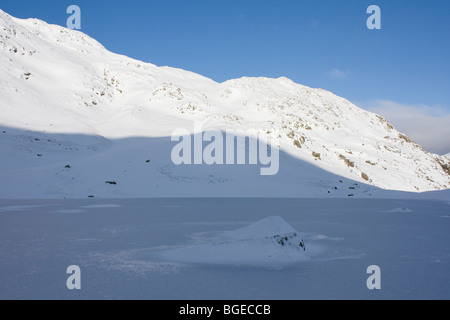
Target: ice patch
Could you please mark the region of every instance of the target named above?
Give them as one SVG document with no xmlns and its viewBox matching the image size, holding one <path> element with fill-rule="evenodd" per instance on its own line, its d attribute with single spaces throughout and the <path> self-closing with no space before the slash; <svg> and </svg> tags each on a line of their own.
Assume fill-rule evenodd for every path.
<svg viewBox="0 0 450 320">
<path fill-rule="evenodd" d="M 90 238 L 86 238 L 82 239 L 78 239 L 72 240 L 75 242 L 100 242 L 104 241 L 102 239 Z"/>
<path fill-rule="evenodd" d="M 277 268 L 281 268 L 290 264 L 311 260 L 308 247 L 306 247 L 301 234 L 294 229 L 280 217 L 270 217 L 238 230 L 222 233 L 222 240 L 206 244 L 189 246 L 166 250 L 161 252 L 159 256 L 168 261 L 187 263 L 214 264 L 225 265 L 248 266 Z"/>
<path fill-rule="evenodd" d="M 86 212 L 85 210 L 77 209 L 64 209 L 56 211 L 59 213 L 66 214 L 70 214 L 81 213 Z"/>
<path fill-rule="evenodd" d="M 121 205 L 113 204 L 99 204 L 97 205 L 92 205 L 82 206 L 81 208 L 85 209 L 89 209 L 106 208 L 117 208 L 121 207 Z"/>
<path fill-rule="evenodd" d="M 181 267 L 182 266 L 171 262 L 165 262 L 143 259 L 135 259 L 140 256 L 140 250 L 126 250 L 115 253 L 90 253 L 84 263 L 86 266 L 99 266 L 108 270 L 119 271 L 127 273 L 131 272 L 145 276 L 152 272 L 157 272 L 163 274 L 169 274 L 178 273 Z"/>
<path fill-rule="evenodd" d="M 408 213 L 413 211 L 407 208 L 396 208 L 388 211 L 386 212 L 393 213 Z"/>
<path fill-rule="evenodd" d="M 37 206 L 36 205 L 34 206 L 12 206 L 4 207 L 0 208 L 0 212 L 5 212 L 22 211 L 26 211 L 31 209 L 45 207 L 45 205 L 41 205 Z"/>
</svg>

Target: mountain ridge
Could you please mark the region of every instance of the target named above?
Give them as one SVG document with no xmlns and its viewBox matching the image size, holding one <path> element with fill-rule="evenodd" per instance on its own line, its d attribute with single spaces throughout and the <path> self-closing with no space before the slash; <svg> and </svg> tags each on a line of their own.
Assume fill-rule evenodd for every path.
<svg viewBox="0 0 450 320">
<path fill-rule="evenodd" d="M 168 67 L 161 67 L 109 52 L 97 41 L 82 33 L 33 19 L 17 19 L 0 10 L 0 106 L 2 126 L 51 134 L 82 134 L 110 139 L 123 139 L 132 137 L 167 138 L 176 128 L 185 128 L 193 132 L 194 122 L 201 122 L 204 129 L 254 129 L 278 142 L 281 150 L 296 158 L 348 179 L 385 189 L 419 192 L 448 189 L 450 184 L 449 158 L 429 153 L 405 135 L 399 132 L 383 117 L 359 108 L 348 101 L 326 90 L 309 88 L 282 77 L 277 79 L 244 77 L 219 83 L 189 71 Z M 5 169 L 21 170 L 15 164 L 7 163 Z"/>
</svg>

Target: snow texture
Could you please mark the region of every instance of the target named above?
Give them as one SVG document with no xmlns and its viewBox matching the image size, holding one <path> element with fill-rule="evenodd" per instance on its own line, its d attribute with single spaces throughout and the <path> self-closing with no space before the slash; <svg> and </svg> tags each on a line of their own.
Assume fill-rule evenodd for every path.
<svg viewBox="0 0 450 320">
<path fill-rule="evenodd" d="M 0 198 L 114 198 L 192 196 L 203 197 L 225 196 L 328 197 L 359 197 L 382 196 L 381 189 L 420 192 L 448 189 L 450 185 L 449 158 L 426 152 L 418 145 L 392 127 L 386 119 L 361 109 L 344 99 L 322 89 L 315 89 L 297 84 L 286 78 L 242 78 L 219 83 L 195 73 L 168 67 L 160 67 L 109 52 L 101 44 L 84 34 L 34 19 L 17 19 L 0 10 L 0 151 L 0 179 L 9 183 L 0 183 Z M 261 177 L 256 166 L 175 166 L 169 157 L 174 144 L 169 138 L 175 129 L 184 128 L 194 133 L 194 122 L 202 122 L 204 130 L 251 129 L 276 141 L 281 150 L 279 174 L 272 177 Z"/>
</svg>

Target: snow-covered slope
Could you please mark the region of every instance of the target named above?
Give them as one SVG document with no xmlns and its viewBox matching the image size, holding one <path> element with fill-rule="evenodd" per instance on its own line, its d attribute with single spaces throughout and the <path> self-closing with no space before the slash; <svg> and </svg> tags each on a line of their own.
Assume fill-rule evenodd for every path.
<svg viewBox="0 0 450 320">
<path fill-rule="evenodd" d="M 0 10 L 0 168 L 0 198 L 16 197 L 84 197 L 91 195 L 104 197 L 265 195 L 282 196 L 311 196 L 319 193 L 337 196 L 355 194 L 355 182 L 368 195 L 375 187 L 416 192 L 447 189 L 450 185 L 449 158 L 425 152 L 421 147 L 393 128 L 384 118 L 356 107 L 348 101 L 322 89 L 314 89 L 297 84 L 286 78 L 243 78 L 220 83 L 188 71 L 152 65 L 109 52 L 100 44 L 83 33 L 33 19 L 23 20 L 14 18 Z M 279 175 L 272 177 L 261 177 L 253 166 L 174 166 L 170 158 L 171 147 L 170 135 L 177 127 L 193 131 L 195 121 L 202 121 L 204 129 L 251 128 L 278 141 L 281 150 Z M 117 182 L 113 186 L 104 181 Z"/>
</svg>

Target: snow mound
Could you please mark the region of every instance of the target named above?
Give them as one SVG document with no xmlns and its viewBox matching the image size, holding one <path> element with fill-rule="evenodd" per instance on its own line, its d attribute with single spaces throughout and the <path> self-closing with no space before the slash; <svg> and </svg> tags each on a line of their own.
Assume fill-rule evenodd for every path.
<svg viewBox="0 0 450 320">
<path fill-rule="evenodd" d="M 187 263 L 212 264 L 277 268 L 281 268 L 291 264 L 310 260 L 311 258 L 300 233 L 298 232 L 280 217 L 270 217 L 238 230 L 225 233 L 223 241 L 219 241 L 212 243 L 190 246 L 167 250 L 161 253 L 162 257 L 169 261 Z"/>
<path fill-rule="evenodd" d="M 285 220 L 278 216 L 273 216 L 262 220 L 243 228 L 233 231 L 227 232 L 227 237 L 238 240 L 251 239 L 258 238 L 273 237 L 279 235 L 287 234 L 298 233 L 293 227 L 288 224 Z"/>
</svg>

